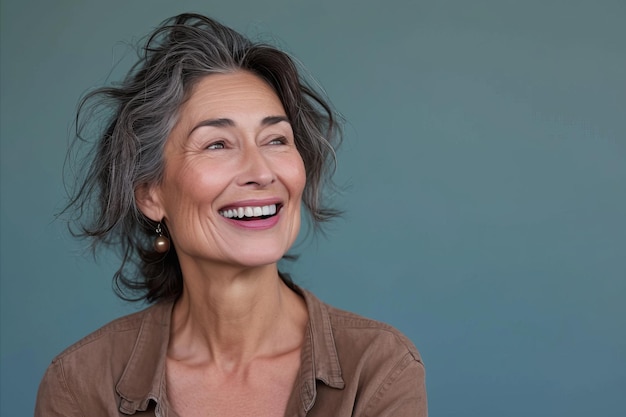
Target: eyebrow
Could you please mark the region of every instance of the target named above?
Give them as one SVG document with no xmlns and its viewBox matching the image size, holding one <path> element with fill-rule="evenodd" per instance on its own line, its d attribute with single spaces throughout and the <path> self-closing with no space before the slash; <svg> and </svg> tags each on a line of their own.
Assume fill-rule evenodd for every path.
<svg viewBox="0 0 626 417">
<path fill-rule="evenodd" d="M 236 123 L 232 119 L 224 118 L 218 118 L 216 119 L 210 119 L 204 120 L 195 125 L 190 132 L 190 134 L 199 128 L 207 126 L 212 127 L 235 127 Z M 283 122 L 290 123 L 286 116 L 267 116 L 261 120 L 261 125 L 266 126 L 274 125 Z"/>
</svg>

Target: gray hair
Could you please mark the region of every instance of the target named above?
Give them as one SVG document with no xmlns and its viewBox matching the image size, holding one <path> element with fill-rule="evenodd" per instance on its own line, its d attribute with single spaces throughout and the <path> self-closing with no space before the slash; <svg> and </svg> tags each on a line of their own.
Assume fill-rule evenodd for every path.
<svg viewBox="0 0 626 417">
<path fill-rule="evenodd" d="M 296 146 L 303 159 L 306 171 L 306 183 L 303 195 L 303 202 L 316 230 L 323 223 L 338 215 L 339 211 L 323 205 L 323 191 L 326 186 L 334 187 L 331 178 L 335 165 L 335 149 L 341 141 L 341 131 L 336 115 L 327 101 L 304 80 L 292 58 L 287 54 L 268 44 L 253 42 L 235 31 L 205 16 L 194 14 L 182 14 L 166 20 L 147 38 L 137 62 L 122 82 L 114 86 L 100 88 L 86 95 L 79 105 L 76 122 L 77 143 L 88 142 L 87 131 L 94 121 L 104 119 L 104 128 L 97 136 L 89 157 L 85 162 L 86 175 L 79 180 L 66 208 L 76 214 L 74 220 L 80 229 L 70 228 L 75 235 L 90 238 L 94 250 L 101 245 L 111 246 L 120 251 L 122 262 L 114 277 L 114 288 L 120 297 L 127 300 L 145 300 L 149 302 L 178 297 L 182 290 L 182 278 L 178 258 L 174 247 L 165 255 L 155 252 L 152 246 L 156 224 L 141 213 L 136 204 L 134 191 L 141 185 L 158 183 L 162 180 L 164 164 L 163 151 L 165 143 L 176 121 L 181 104 L 189 97 L 196 83 L 206 75 L 246 70 L 265 80 L 274 90 L 281 101 L 294 132 Z"/>
</svg>

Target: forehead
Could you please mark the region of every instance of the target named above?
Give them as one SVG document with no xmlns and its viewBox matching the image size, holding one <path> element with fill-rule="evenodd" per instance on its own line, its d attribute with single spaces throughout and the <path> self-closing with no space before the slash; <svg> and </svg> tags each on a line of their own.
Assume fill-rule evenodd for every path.
<svg viewBox="0 0 626 417">
<path fill-rule="evenodd" d="M 259 77 L 247 71 L 238 71 L 232 73 L 208 75 L 200 80 L 194 87 L 189 98 L 181 107 L 181 118 L 210 117 L 229 117 L 259 114 L 263 117 L 267 115 L 286 115 L 280 99 L 269 84 Z"/>
</svg>

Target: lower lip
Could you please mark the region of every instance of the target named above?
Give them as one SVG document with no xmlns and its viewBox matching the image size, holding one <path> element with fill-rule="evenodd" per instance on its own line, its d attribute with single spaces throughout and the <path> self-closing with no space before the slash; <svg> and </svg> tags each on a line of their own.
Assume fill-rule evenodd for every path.
<svg viewBox="0 0 626 417">
<path fill-rule="evenodd" d="M 273 227 L 278 223 L 279 219 L 280 213 L 278 213 L 271 217 L 263 219 L 253 220 L 243 220 L 228 218 L 223 217 L 227 222 L 241 228 L 251 230 L 264 230 L 269 229 Z"/>
</svg>

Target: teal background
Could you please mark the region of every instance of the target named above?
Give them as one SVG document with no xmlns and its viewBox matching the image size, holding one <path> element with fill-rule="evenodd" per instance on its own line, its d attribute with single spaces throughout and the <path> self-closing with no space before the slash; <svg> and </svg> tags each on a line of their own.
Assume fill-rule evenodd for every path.
<svg viewBox="0 0 626 417">
<path fill-rule="evenodd" d="M 49 361 L 63 348 L 113 318 L 139 308 L 114 298 L 110 281 L 117 259 L 107 254 L 96 263 L 84 251 L 85 243 L 70 238 L 63 222 L 54 219 L 64 200 L 62 168 L 77 101 L 86 90 L 120 77 L 134 60 L 128 44 L 133 44 L 166 17 L 185 11 L 204 12 L 243 32 L 275 42 L 302 60 L 347 119 L 345 143 L 339 154 L 338 181 L 346 187 L 335 203 L 347 211 L 324 237 L 299 245 L 300 261 L 288 266 L 298 282 L 332 304 L 393 324 L 415 341 L 426 363 L 430 411 L 432 416 L 624 416 L 626 397 L 626 4 L 623 0 L 571 1 L 548 0 L 348 1 L 343 0 L 193 1 L 121 0 L 98 1 L 1 1 L 1 415 L 31 415 L 38 383 Z"/>
</svg>

